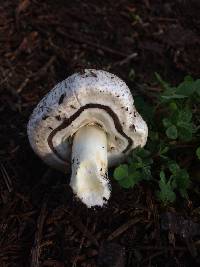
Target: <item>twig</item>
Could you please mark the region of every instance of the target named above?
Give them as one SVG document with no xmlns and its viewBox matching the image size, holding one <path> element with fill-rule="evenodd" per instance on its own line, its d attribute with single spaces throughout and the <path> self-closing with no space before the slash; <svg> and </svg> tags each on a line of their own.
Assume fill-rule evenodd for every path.
<svg viewBox="0 0 200 267">
<path fill-rule="evenodd" d="M 76 227 L 78 228 L 80 232 L 90 240 L 94 245 L 99 246 L 99 244 L 97 240 L 84 224 L 83 224 L 79 218 L 73 218 L 71 213 L 65 209 L 64 210 L 65 212 L 69 214 L 70 214 L 70 219 L 73 223 L 75 226 Z"/>
<path fill-rule="evenodd" d="M 160 251 L 158 252 L 157 252 L 150 256 L 146 258 L 142 261 L 142 265 L 143 264 L 148 261 L 151 262 L 152 259 L 161 255 L 165 252 L 164 251 Z"/>
<path fill-rule="evenodd" d="M 76 266 L 78 259 L 80 253 L 84 243 L 85 239 L 85 234 L 83 234 L 81 240 L 80 244 L 76 257 L 75 257 L 73 262 L 72 267 L 76 267 Z"/>
<path fill-rule="evenodd" d="M 120 61 L 113 64 L 115 66 L 119 65 L 120 66 L 124 65 L 125 64 L 129 63 L 129 61 L 130 61 L 134 58 L 138 56 L 138 53 L 134 53 L 136 52 L 133 53 L 129 55 L 124 59 Z"/>
<path fill-rule="evenodd" d="M 50 66 L 52 65 L 56 58 L 55 54 L 54 57 L 53 55 L 41 69 L 40 67 L 40 70 L 34 74 L 34 81 L 38 81 L 41 77 L 42 76 L 46 73 Z"/>
<path fill-rule="evenodd" d="M 42 76 L 46 73 L 50 66 L 52 65 L 56 58 L 56 56 L 52 56 L 46 64 L 35 73 L 33 73 L 23 81 L 16 91 L 18 92 L 16 93 L 21 93 L 24 88 L 26 87 L 30 80 L 34 81 L 34 82 L 38 81 L 41 77 Z"/>
<path fill-rule="evenodd" d="M 10 194 L 13 190 L 12 183 L 10 178 L 3 164 L 1 162 L 0 164 L 1 172 L 5 183 Z"/>
<path fill-rule="evenodd" d="M 161 21 L 166 22 L 177 22 L 177 19 L 175 18 L 159 17 L 150 17 L 150 22 L 152 20 L 163 22 Z"/>
<path fill-rule="evenodd" d="M 181 251 L 185 251 L 189 250 L 185 247 L 174 247 L 170 246 L 172 247 L 167 246 L 169 247 L 161 246 L 158 247 L 154 246 L 138 246 L 129 248 L 127 249 L 131 250 L 136 250 L 134 249 L 146 251 L 150 250 L 154 251 L 159 250 L 168 250 Z"/>
<path fill-rule="evenodd" d="M 135 219 L 132 219 L 127 222 L 118 228 L 111 234 L 108 236 L 107 240 L 110 241 L 114 239 L 120 235 L 124 232 L 128 230 L 128 228 L 129 228 L 140 221 L 142 220 L 139 218 Z"/>
<path fill-rule="evenodd" d="M 29 77 L 25 78 L 25 79 L 21 84 L 16 91 L 18 92 L 16 93 L 20 93 L 26 86 L 30 80 L 30 77 Z"/>
<path fill-rule="evenodd" d="M 37 221 L 37 229 L 35 235 L 34 245 L 33 245 L 31 253 L 32 255 L 31 267 L 38 267 L 40 266 L 39 257 L 40 259 L 41 247 L 42 235 L 44 222 L 46 218 L 47 214 L 47 208 L 46 210 L 47 204 L 47 200 L 44 200 L 41 209 L 40 214 Z"/>
<path fill-rule="evenodd" d="M 59 33 L 64 36 L 73 41 L 76 42 L 83 44 L 84 43 L 94 48 L 102 50 L 111 54 L 123 57 L 127 57 L 130 56 L 120 51 L 115 50 L 103 45 L 98 44 L 84 38 L 81 38 L 75 35 L 70 35 L 72 34 L 67 33 L 61 29 L 60 28 L 56 29 L 58 33 Z"/>
</svg>

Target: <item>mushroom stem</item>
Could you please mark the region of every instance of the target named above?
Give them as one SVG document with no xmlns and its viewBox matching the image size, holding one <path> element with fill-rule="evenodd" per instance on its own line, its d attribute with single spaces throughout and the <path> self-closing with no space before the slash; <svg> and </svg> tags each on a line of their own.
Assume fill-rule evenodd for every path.
<svg viewBox="0 0 200 267">
<path fill-rule="evenodd" d="M 88 125 L 80 128 L 76 133 L 73 140 L 72 153 L 72 174 L 70 184 L 74 192 L 88 207 L 97 206 L 103 206 L 110 197 L 110 190 L 109 183 L 107 177 L 108 160 L 107 157 L 107 137 L 105 132 L 99 127 L 95 125 Z"/>
</svg>

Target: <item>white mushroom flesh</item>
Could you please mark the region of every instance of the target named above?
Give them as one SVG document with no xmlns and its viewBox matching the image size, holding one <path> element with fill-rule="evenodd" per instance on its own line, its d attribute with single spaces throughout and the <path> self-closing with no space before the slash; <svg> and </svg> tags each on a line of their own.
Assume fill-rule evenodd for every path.
<svg viewBox="0 0 200 267">
<path fill-rule="evenodd" d="M 72 171 L 71 180 L 70 184 L 74 192 L 82 201 L 84 203 L 89 207 L 96 206 L 102 206 L 106 203 L 110 196 L 110 188 L 107 176 L 108 163 L 107 154 L 107 137 L 105 132 L 100 127 L 93 125 L 89 125 L 80 128 L 75 135 L 73 140 L 72 151 Z"/>
</svg>

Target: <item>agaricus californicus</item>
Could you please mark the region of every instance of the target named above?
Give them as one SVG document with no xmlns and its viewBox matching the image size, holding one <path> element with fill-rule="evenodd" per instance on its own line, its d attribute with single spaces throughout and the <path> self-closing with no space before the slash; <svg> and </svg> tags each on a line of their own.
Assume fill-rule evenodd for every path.
<svg viewBox="0 0 200 267">
<path fill-rule="evenodd" d="M 89 207 L 96 206 L 102 206 L 106 203 L 110 196 L 110 187 L 108 177 L 108 167 L 116 165 L 124 161 L 124 160 L 131 150 L 139 146 L 143 147 L 147 141 L 148 129 L 145 122 L 135 109 L 132 96 L 129 89 L 125 83 L 116 76 L 103 70 L 85 69 L 83 72 L 74 74 L 58 84 L 43 98 L 34 110 L 30 118 L 28 125 L 28 135 L 30 143 L 34 151 L 49 165 L 65 172 L 72 171 L 70 184 L 74 192 L 80 200 Z"/>
</svg>

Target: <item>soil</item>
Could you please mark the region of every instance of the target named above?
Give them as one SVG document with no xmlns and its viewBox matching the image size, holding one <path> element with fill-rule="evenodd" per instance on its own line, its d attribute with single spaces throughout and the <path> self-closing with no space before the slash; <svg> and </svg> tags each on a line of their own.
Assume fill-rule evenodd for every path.
<svg viewBox="0 0 200 267">
<path fill-rule="evenodd" d="M 159 72 L 164 79 L 176 84 L 187 74 L 200 77 L 200 2 L 196 0 L 163 1 L 159 0 L 117 0 L 107 0 L 103 1 L 91 0 L 56 1 L 50 0 L 43 1 L 33 0 L 9 0 L 0 2 L 0 156 L 1 167 L 0 186 L 0 267 L 52 266 L 57 267 L 79 266 L 88 267 L 101 266 L 105 267 L 142 266 L 200 266 L 199 241 L 199 202 L 185 201 L 179 206 L 162 208 L 156 199 L 150 185 L 142 184 L 130 190 L 123 190 L 111 178 L 112 188 L 112 196 L 107 206 L 100 209 L 88 209 L 73 196 L 69 183 L 70 177 L 49 168 L 36 156 L 30 147 L 27 137 L 26 126 L 32 110 L 42 97 L 57 83 L 76 71 L 85 68 L 97 68 L 107 70 L 121 77 L 132 89 L 133 95 L 141 94 L 148 98 L 148 90 L 142 90 L 143 85 L 151 85 L 154 78 L 154 72 Z"/>
</svg>

